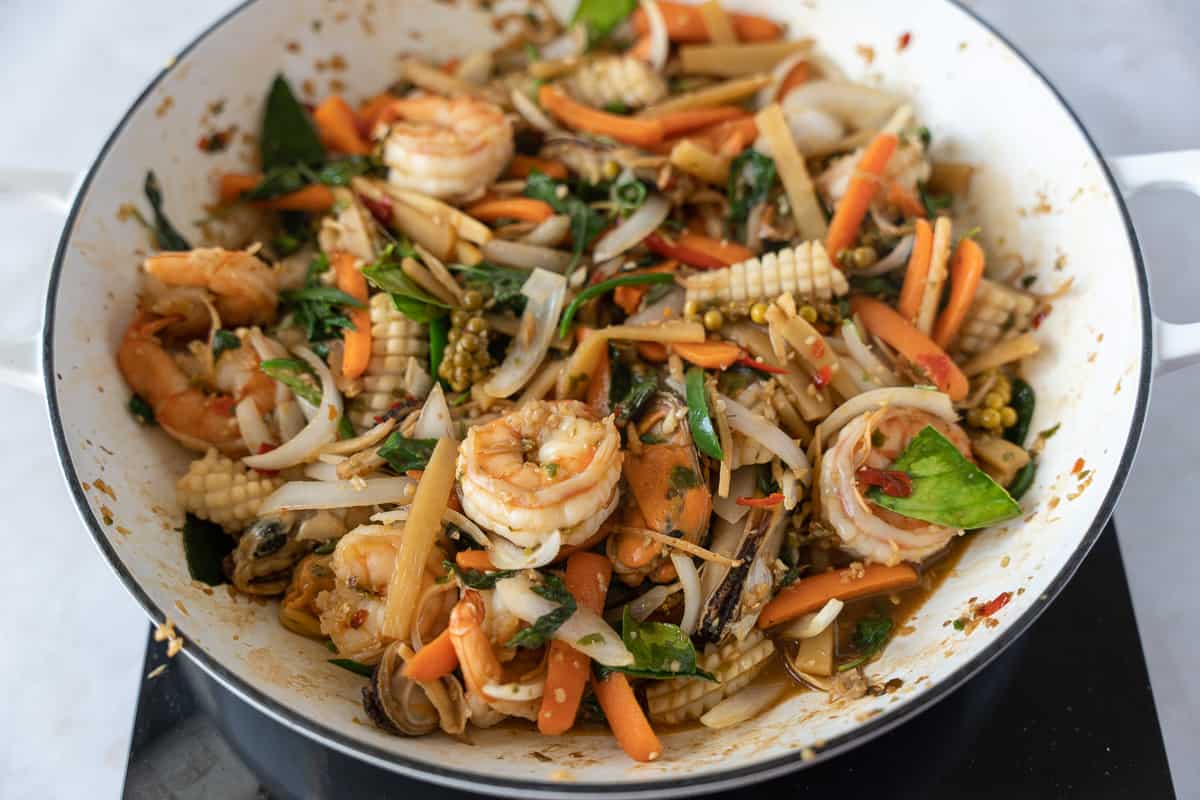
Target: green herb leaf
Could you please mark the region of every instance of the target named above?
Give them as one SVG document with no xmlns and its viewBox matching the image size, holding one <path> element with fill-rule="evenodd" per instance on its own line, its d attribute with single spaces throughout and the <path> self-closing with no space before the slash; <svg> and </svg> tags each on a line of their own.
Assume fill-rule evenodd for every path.
<svg viewBox="0 0 1200 800">
<path fill-rule="evenodd" d="M 352 178 L 362 175 L 382 173 L 385 169 L 380 161 L 370 155 L 353 155 L 327 161 L 317 171 L 315 175 L 316 181 L 322 184 L 330 186 L 349 186 Z"/>
<path fill-rule="evenodd" d="M 766 199 L 775 181 L 777 172 L 775 161 L 751 148 L 732 160 L 727 195 L 730 205 L 730 221 L 736 231 L 740 232 L 745 224 L 752 207 Z"/>
<path fill-rule="evenodd" d="M 285 358 L 265 360 L 259 365 L 263 373 L 287 386 L 297 396 L 314 405 L 320 405 L 322 394 L 321 389 L 308 381 L 303 376 L 312 375 L 312 369 L 307 363 L 299 359 Z"/>
<path fill-rule="evenodd" d="M 756 486 L 761 495 L 768 496 L 780 491 L 780 488 L 774 477 L 769 463 L 757 465 L 756 474 Z"/>
<path fill-rule="evenodd" d="M 361 303 L 351 296 L 332 287 L 322 285 L 319 276 L 330 268 L 325 254 L 317 254 L 310 263 L 304 288 L 282 292 L 280 298 L 287 312 L 291 314 L 295 324 L 303 329 L 310 343 L 317 343 L 340 337 L 342 329 L 353 328 L 353 323 L 342 311 L 342 306 L 361 307 Z"/>
<path fill-rule="evenodd" d="M 186 517 L 182 532 L 183 544 L 190 577 L 210 586 L 217 586 L 227 582 L 223 569 L 223 560 L 232 552 L 236 545 L 235 539 L 224 531 L 220 525 L 199 518 L 189 513 Z"/>
<path fill-rule="evenodd" d="M 717 378 L 717 386 L 720 393 L 730 397 L 735 397 L 743 390 L 752 384 L 764 379 L 762 373 L 750 367 L 739 365 L 734 365 L 721 372 Z"/>
<path fill-rule="evenodd" d="M 338 422 L 337 432 L 339 439 L 344 440 L 354 438 L 355 432 L 352 424 L 348 416 L 343 413 Z"/>
<path fill-rule="evenodd" d="M 532 591 L 546 599 L 560 604 L 558 608 L 538 618 L 532 625 L 517 632 L 507 643 L 508 647 L 522 647 L 533 648 L 541 646 L 551 639 L 554 633 L 577 609 L 576 601 L 559 578 L 552 574 L 543 574 L 543 584 L 531 586 Z"/>
<path fill-rule="evenodd" d="M 625 102 L 618 100 L 613 100 L 605 104 L 604 109 L 608 113 L 620 115 L 625 115 L 630 112 L 630 108 Z"/>
<path fill-rule="evenodd" d="M 497 582 L 516 574 L 515 570 L 503 570 L 487 572 L 471 569 L 462 569 L 452 562 L 445 560 L 442 564 L 456 576 L 465 587 L 480 590 L 494 589 Z"/>
<path fill-rule="evenodd" d="M 398 432 L 392 432 L 378 451 L 378 455 L 386 460 L 395 472 L 401 473 L 412 470 L 421 470 L 425 469 L 437 443 L 437 439 L 413 439 L 405 437 Z"/>
<path fill-rule="evenodd" d="M 579 308 L 585 303 L 620 286 L 674 283 L 674 274 L 659 272 L 619 276 L 601 282 L 588 287 L 578 294 L 565 309 L 561 318 L 558 332 L 560 337 L 566 337 L 570 330 L 570 324 Z"/>
<path fill-rule="evenodd" d="M 889 275 L 867 276 L 857 275 L 850 273 L 849 282 L 854 291 L 871 296 L 889 303 L 899 298 L 902 281 Z"/>
<path fill-rule="evenodd" d="M 333 186 L 347 186 L 353 177 L 379 171 L 380 163 L 367 156 L 352 156 L 333 160 L 315 166 L 303 163 L 280 166 L 267 171 L 257 185 L 242 194 L 242 199 L 254 201 L 265 200 L 292 193 L 312 184 L 323 184 Z"/>
<path fill-rule="evenodd" d="M 937 216 L 939 212 L 952 206 L 953 202 L 953 197 L 949 194 L 931 194 L 924 183 L 918 183 L 917 188 L 920 201 L 926 210 L 927 216 L 931 219 Z"/>
<path fill-rule="evenodd" d="M 268 172 L 276 168 L 302 164 L 314 165 L 325 159 L 325 150 L 306 111 L 296 98 L 287 80 L 281 75 L 277 75 L 272 84 L 267 98 L 260 136 L 260 159 L 263 169 Z"/>
<path fill-rule="evenodd" d="M 912 493 L 907 497 L 892 497 L 873 487 L 868 491 L 869 500 L 904 516 L 948 527 L 968 529 L 986 527 L 1020 515 L 1021 508 L 1006 491 L 976 466 L 967 460 L 947 438 L 931 426 L 926 426 L 910 443 L 889 469 L 906 472 L 912 479 Z"/>
<path fill-rule="evenodd" d="M 590 45 L 602 40 L 625 19 L 632 14 L 637 5 L 637 0 L 581 0 L 571 20 L 571 26 L 581 23 L 586 26 Z"/>
<path fill-rule="evenodd" d="M 135 393 L 131 396 L 127 406 L 129 411 L 139 423 L 147 425 L 153 425 L 157 423 L 155 417 L 152 407 L 139 395 Z"/>
<path fill-rule="evenodd" d="M 154 224 L 152 228 L 155 246 L 159 249 L 165 251 L 187 251 L 192 249 L 190 243 L 178 231 L 166 216 L 162 208 L 163 200 L 160 186 L 154 171 L 148 171 L 144 181 L 144 192 L 152 209 Z"/>
<path fill-rule="evenodd" d="M 622 628 L 622 640 L 635 659 L 633 665 L 615 669 L 637 677 L 652 678 L 699 677 L 715 682 L 716 678 L 698 667 L 695 649 L 690 639 L 678 625 L 659 622 L 638 622 L 633 618 L 628 605 L 623 609 Z"/>
<path fill-rule="evenodd" d="M 347 670 L 357 675 L 370 678 L 374 672 L 374 666 L 368 665 L 351 659 L 339 658 L 327 660 L 329 663 Z"/>
<path fill-rule="evenodd" d="M 1036 396 L 1032 387 L 1025 381 L 1019 378 L 1014 378 L 1011 382 L 1011 399 L 1010 404 L 1017 416 L 1016 422 L 1004 432 L 1004 439 L 1023 447 L 1030 428 L 1036 404 Z"/>
<path fill-rule="evenodd" d="M 231 331 L 224 329 L 219 329 L 213 336 L 212 350 L 214 360 L 218 359 L 223 352 L 230 350 L 241 348 L 241 340 Z"/>
<path fill-rule="evenodd" d="M 407 243 L 394 243 L 387 246 L 376 261 L 361 270 L 368 282 L 390 295 L 397 310 L 418 324 L 429 324 L 432 320 L 445 315 L 448 305 L 428 294 L 403 272 L 402 261 L 413 254 Z"/>
<path fill-rule="evenodd" d="M 456 265 L 453 268 L 460 272 L 468 288 L 479 290 L 490 289 L 494 306 L 508 308 L 518 315 L 523 313 L 527 298 L 521 293 L 521 289 L 529 277 L 529 271 L 482 262 L 474 266 Z"/>
<path fill-rule="evenodd" d="M 703 370 L 698 367 L 691 367 L 686 374 L 686 397 L 688 409 L 688 419 L 693 439 L 698 449 L 705 454 L 719 461 L 725 458 L 711 418 L 707 402 Z"/>
<path fill-rule="evenodd" d="M 894 624 L 890 618 L 880 615 L 871 615 L 860 619 L 857 624 L 851 642 L 860 655 L 852 661 L 838 665 L 838 671 L 846 671 L 854 668 L 866 662 L 883 648 L 891 634 Z"/>
<path fill-rule="evenodd" d="M 616 404 L 614 408 L 618 428 L 623 430 L 628 423 L 638 417 L 645 406 L 658 390 L 658 380 L 656 375 L 651 373 L 641 376 L 634 376 L 631 384 L 625 394 Z"/>
<path fill-rule="evenodd" d="M 612 186 L 610 190 L 610 198 L 613 205 L 614 214 L 622 217 L 630 215 L 643 205 L 648 195 L 646 184 L 626 172 Z"/>
<path fill-rule="evenodd" d="M 312 554 L 319 555 L 329 555 L 333 553 L 336 548 L 337 540 L 329 540 L 323 543 L 314 550 Z"/>
<path fill-rule="evenodd" d="M 567 187 L 565 183 L 557 181 L 538 171 L 533 171 L 528 177 L 524 192 L 525 196 L 544 201 L 552 207 L 556 213 L 569 215 L 573 247 L 573 257 L 567 269 L 568 273 L 578 261 L 585 247 L 589 247 L 606 225 L 605 219 L 585 202 L 577 196 L 566 191 L 560 196 L 560 187 Z"/>
</svg>

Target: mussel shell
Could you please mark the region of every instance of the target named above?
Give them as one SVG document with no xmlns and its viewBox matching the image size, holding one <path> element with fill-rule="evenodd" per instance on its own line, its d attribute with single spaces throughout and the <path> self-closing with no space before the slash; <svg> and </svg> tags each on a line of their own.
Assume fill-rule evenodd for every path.
<svg viewBox="0 0 1200 800">
<path fill-rule="evenodd" d="M 747 517 L 743 533 L 733 557 L 742 562 L 736 567 L 731 567 L 721 582 L 712 592 L 706 600 L 694 638 L 701 643 L 716 643 L 721 641 L 737 618 L 746 586 L 746 579 L 755 560 L 763 555 L 763 548 L 770 547 L 778 548 L 780 537 L 772 534 L 786 521 L 786 515 L 780 506 L 773 510 L 755 509 Z M 773 559 L 775 554 L 765 554 Z"/>
<path fill-rule="evenodd" d="M 405 678 L 402 673 L 406 655 L 412 652 L 403 642 L 394 642 L 387 647 L 375 669 L 368 685 L 362 689 L 363 709 L 374 723 L 382 729 L 397 735 L 418 736 L 432 733 L 440 727 L 448 733 L 461 734 L 465 728 L 468 712 L 461 684 L 451 675 L 431 683 L 422 685 Z"/>
</svg>

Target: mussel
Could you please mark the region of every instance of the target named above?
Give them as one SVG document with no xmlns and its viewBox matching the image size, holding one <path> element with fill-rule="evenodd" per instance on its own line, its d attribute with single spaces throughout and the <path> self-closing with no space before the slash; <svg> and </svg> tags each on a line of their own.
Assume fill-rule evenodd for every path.
<svg viewBox="0 0 1200 800">
<path fill-rule="evenodd" d="M 292 570 L 301 559 L 315 548 L 317 542 L 298 539 L 294 534 L 299 517 L 292 514 L 283 514 L 259 518 L 243 532 L 234 551 L 227 560 L 226 570 L 234 586 L 244 593 L 265 596 L 280 595 L 287 589 Z"/>
<path fill-rule="evenodd" d="M 431 733 L 439 728 L 450 735 L 460 735 L 464 732 L 469 715 L 466 698 L 459 680 L 452 675 L 427 683 L 418 683 L 405 678 L 402 673 L 405 660 L 413 654 L 407 644 L 397 641 L 387 647 L 373 673 L 369 684 L 361 690 L 364 710 L 374 723 L 384 730 L 397 735 L 419 736 Z"/>
<path fill-rule="evenodd" d="M 698 641 L 718 643 L 730 633 L 745 635 L 746 626 L 753 624 L 770 594 L 773 580 L 771 566 L 777 557 L 782 543 L 787 515 L 781 505 L 771 509 L 754 509 L 746 518 L 740 535 L 734 545 L 727 522 L 715 533 L 712 548 L 719 552 L 727 548 L 729 552 L 722 553 L 741 561 L 735 568 L 711 562 L 705 565 L 702 572 L 702 585 L 713 587 L 707 595 L 695 636 Z"/>
<path fill-rule="evenodd" d="M 315 604 L 316 596 L 323 591 L 332 590 L 335 585 L 335 577 L 330 565 L 331 555 L 310 554 L 302 559 L 293 572 L 290 583 L 280 604 L 280 622 L 288 629 L 298 634 L 314 638 L 324 638 Z"/>
</svg>

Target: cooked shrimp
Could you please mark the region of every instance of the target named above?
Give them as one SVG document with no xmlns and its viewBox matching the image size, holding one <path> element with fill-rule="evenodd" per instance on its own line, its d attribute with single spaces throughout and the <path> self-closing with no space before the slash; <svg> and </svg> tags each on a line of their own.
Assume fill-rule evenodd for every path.
<svg viewBox="0 0 1200 800">
<path fill-rule="evenodd" d="M 541 703 L 539 698 L 515 700 L 494 696 L 487 689 L 505 684 L 504 671 L 484 622 L 488 616 L 488 603 L 480 591 L 467 589 L 451 612 L 448 629 L 469 694 L 482 698 L 490 708 L 503 714 L 535 720 Z"/>
<path fill-rule="evenodd" d="M 117 354 L 118 366 L 128 386 L 149 404 L 159 425 L 169 434 L 188 447 L 203 452 L 214 446 L 227 455 L 242 455 L 246 450 L 233 411 L 235 401 L 230 395 L 210 395 L 195 387 L 168 351 L 163 347 L 156 334 L 172 322 L 172 318 L 151 319 L 139 312 L 124 334 Z"/>
<path fill-rule="evenodd" d="M 248 251 L 229 251 L 219 248 L 203 248 L 184 252 L 163 252 L 147 258 L 143 265 L 145 271 L 169 286 L 195 287 L 209 290 L 214 296 L 215 305 L 224 323 L 230 325 L 249 325 L 269 322 L 274 319 L 278 298 L 278 277 L 275 271 Z"/>
<path fill-rule="evenodd" d="M 484 425 L 471 427 L 459 453 L 460 496 L 465 514 L 481 526 L 523 547 L 536 546 L 557 530 L 566 545 L 581 543 L 595 533 L 617 505 L 622 459 L 620 440 L 611 416 L 600 421 L 585 404 L 575 401 L 536 401 Z"/>
<path fill-rule="evenodd" d="M 429 95 L 398 100 L 391 106 L 398 117 L 390 126 L 384 144 L 383 159 L 389 168 L 389 181 L 396 186 L 417 191 L 440 198 L 462 200 L 477 197 L 498 177 L 513 155 L 513 127 L 500 108 L 490 103 L 466 97 L 451 99 Z"/>
<path fill-rule="evenodd" d="M 884 173 L 885 180 L 898 185 L 914 195 L 919 184 L 929 180 L 931 166 L 923 148 L 918 141 L 908 141 L 900 145 L 889 160 Z M 845 192 L 856 172 L 857 165 L 862 156 L 864 147 L 852 153 L 833 160 L 823 173 L 816 178 L 816 186 L 835 205 Z M 887 192 L 879 192 L 873 204 L 877 209 L 887 204 Z"/>
<path fill-rule="evenodd" d="M 916 435 L 929 424 L 948 438 L 965 456 L 970 457 L 969 440 L 959 426 L 944 421 L 921 410 L 899 407 L 889 407 L 857 417 L 841 430 L 836 441 L 823 457 L 821 467 L 822 510 L 827 520 L 838 534 L 845 549 L 870 561 L 890 565 L 905 561 L 918 562 L 945 547 L 954 536 L 961 534 L 962 530 L 935 525 L 901 516 L 867 501 L 863 496 L 856 475 L 859 467 L 866 466 L 882 469 L 888 467 Z"/>
<path fill-rule="evenodd" d="M 264 414 L 275 408 L 277 397 L 277 383 L 260 369 L 260 360 L 256 351 L 243 337 L 243 344 L 239 347 L 223 351 L 216 361 L 214 371 L 214 381 L 216 388 L 238 400 L 248 396 L 253 397 L 259 412 Z"/>
</svg>

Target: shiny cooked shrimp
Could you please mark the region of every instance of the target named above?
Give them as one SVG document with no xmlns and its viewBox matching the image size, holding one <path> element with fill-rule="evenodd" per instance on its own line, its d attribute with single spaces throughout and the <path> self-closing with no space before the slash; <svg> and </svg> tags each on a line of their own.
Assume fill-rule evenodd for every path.
<svg viewBox="0 0 1200 800">
<path fill-rule="evenodd" d="M 261 360 L 253 347 L 243 339 L 242 346 L 223 351 L 215 362 L 213 379 L 216 388 L 240 401 L 243 397 L 252 396 L 259 411 L 264 414 L 273 410 L 279 395 L 276 388 L 280 385 L 260 369 Z"/>
<path fill-rule="evenodd" d="M 534 401 L 496 420 L 470 429 L 459 453 L 460 492 L 464 513 L 479 525 L 523 547 L 535 547 L 557 530 L 566 545 L 578 544 L 595 533 L 617 505 L 622 456 L 619 436 L 611 417 L 601 420 L 585 405 L 576 401 Z"/>
<path fill-rule="evenodd" d="M 248 251 L 229 251 L 219 248 L 202 248 L 184 252 L 164 252 L 148 257 L 143 265 L 146 272 L 169 286 L 202 288 L 211 292 L 218 311 L 225 325 L 248 325 L 266 323 L 274 320 L 278 299 L 278 277 L 275 271 Z"/>
<path fill-rule="evenodd" d="M 195 386 L 157 337 L 158 333 L 172 322 L 172 318 L 153 318 L 139 312 L 124 334 L 117 354 L 118 366 L 128 386 L 151 406 L 158 423 L 166 432 L 189 448 L 203 452 L 213 447 L 228 455 L 244 454 L 245 448 L 233 410 L 236 401 L 229 395 L 210 395 Z"/>
<path fill-rule="evenodd" d="M 389 168 L 388 181 L 397 187 L 415 190 L 438 198 L 462 200 L 478 197 L 499 176 L 512 156 L 514 150 L 512 125 L 498 106 L 484 101 L 465 97 L 451 99 L 435 96 L 420 96 L 397 101 L 392 106 L 397 117 L 388 130 L 383 149 L 383 159 Z"/>
<path fill-rule="evenodd" d="M 517 699 L 508 699 L 495 694 L 495 689 L 505 684 L 504 670 L 491 640 L 499 636 L 490 635 L 485 621 L 489 616 L 488 602 L 480 591 L 467 589 L 450 613 L 448 630 L 469 694 L 481 699 L 492 709 L 502 714 L 536 720 L 540 704 L 538 697 Z"/>
<path fill-rule="evenodd" d="M 961 530 L 931 524 L 901 516 L 867 501 L 863 496 L 857 477 L 858 469 L 864 466 L 880 469 L 887 468 L 919 432 L 930 425 L 947 437 L 964 455 L 970 458 L 970 443 L 961 428 L 917 409 L 898 407 L 889 407 L 855 418 L 841 430 L 833 446 L 824 454 L 821 465 L 822 512 L 841 539 L 843 548 L 852 553 L 873 562 L 892 565 L 905 561 L 918 562 L 944 548 Z"/>
</svg>

